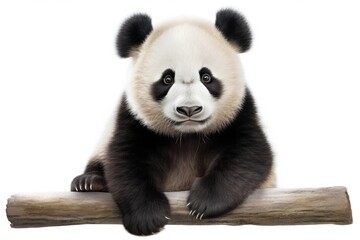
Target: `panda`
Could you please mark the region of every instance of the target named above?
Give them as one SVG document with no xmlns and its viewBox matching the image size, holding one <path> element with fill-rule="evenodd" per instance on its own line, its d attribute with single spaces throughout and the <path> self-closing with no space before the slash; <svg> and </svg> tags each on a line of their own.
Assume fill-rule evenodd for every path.
<svg viewBox="0 0 360 240">
<path fill-rule="evenodd" d="M 127 231 L 136 235 L 151 235 L 162 230 L 171 217 L 169 201 L 163 192 L 189 190 L 187 205 L 190 215 L 200 219 L 217 217 L 234 209 L 246 199 L 256 188 L 275 187 L 275 178 L 273 172 L 273 153 L 259 122 L 254 99 L 245 83 L 244 76 L 238 54 L 249 50 L 252 38 L 248 23 L 240 13 L 231 9 L 222 9 L 217 12 L 215 24 L 199 20 L 190 19 L 168 22 L 154 29 L 150 17 L 145 14 L 135 14 L 125 20 L 120 29 L 116 43 L 118 54 L 123 58 L 132 58 L 133 62 L 130 81 L 125 90 L 111 126 L 105 135 L 105 139 L 100 148 L 87 165 L 84 173 L 74 178 L 71 185 L 71 191 L 109 191 L 118 207 L 123 219 L 123 224 Z"/>
</svg>

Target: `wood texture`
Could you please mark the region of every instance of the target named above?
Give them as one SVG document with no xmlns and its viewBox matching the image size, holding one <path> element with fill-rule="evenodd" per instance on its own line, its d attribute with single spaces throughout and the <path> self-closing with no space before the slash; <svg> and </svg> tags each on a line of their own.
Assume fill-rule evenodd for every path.
<svg viewBox="0 0 360 240">
<path fill-rule="evenodd" d="M 197 220 L 193 217 L 189 216 L 189 212 L 185 205 L 188 192 L 166 192 L 171 204 L 172 215 L 169 224 L 181 224 L 185 225 L 200 224 L 204 225 L 211 224 L 240 225 L 244 224 L 267 225 L 323 224 L 352 224 L 352 213 L 349 198 L 345 187 L 330 187 L 328 188 L 300 189 L 281 189 L 277 188 L 256 190 L 241 206 L 231 212 L 218 218 Z M 12 195 L 8 200 L 6 213 L 13 228 L 56 226 L 76 224 L 121 224 L 121 216 L 110 194 L 93 192 L 88 193 L 62 192 L 60 193 L 25 193 Z"/>
</svg>

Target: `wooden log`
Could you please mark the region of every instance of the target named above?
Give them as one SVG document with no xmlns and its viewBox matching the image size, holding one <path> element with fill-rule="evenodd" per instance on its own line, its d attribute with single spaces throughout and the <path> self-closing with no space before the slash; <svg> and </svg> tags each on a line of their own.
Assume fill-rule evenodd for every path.
<svg viewBox="0 0 360 240">
<path fill-rule="evenodd" d="M 185 225 L 196 224 L 206 225 L 211 224 L 240 225 L 244 224 L 265 225 L 323 224 L 352 224 L 352 213 L 349 198 L 345 187 L 330 187 L 328 188 L 300 189 L 281 189 L 277 188 L 256 190 L 242 205 L 229 213 L 217 218 L 197 220 L 193 217 L 189 216 L 189 212 L 185 205 L 188 192 L 170 192 L 166 193 L 171 205 L 172 215 L 169 224 L 181 224 Z M 76 192 L 65 192 L 63 193 L 24 193 L 11 196 L 8 200 L 6 213 L 12 227 L 17 228 L 55 226 L 77 224 L 121 224 L 121 216 L 110 194 L 95 192 L 82 193 Z"/>
</svg>

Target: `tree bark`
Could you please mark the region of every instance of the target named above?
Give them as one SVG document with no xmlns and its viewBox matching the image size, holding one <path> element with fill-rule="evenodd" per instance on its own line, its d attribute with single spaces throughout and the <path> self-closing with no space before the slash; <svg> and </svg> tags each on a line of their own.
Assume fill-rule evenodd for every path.
<svg viewBox="0 0 360 240">
<path fill-rule="evenodd" d="M 330 187 L 328 188 L 300 189 L 287 189 L 273 188 L 256 190 L 246 201 L 237 208 L 229 213 L 217 218 L 197 220 L 194 216 L 189 216 L 189 211 L 186 206 L 187 192 L 170 192 L 166 193 L 171 205 L 172 216 L 168 224 L 199 225 L 221 224 L 226 225 L 241 225 L 245 224 L 264 225 L 285 225 L 308 224 L 352 224 L 352 214 L 349 197 L 345 187 Z M 85 193 L 71 192 L 61 192 L 59 193 L 22 193 L 11 196 L 8 200 L 6 213 L 12 227 L 16 228 L 35 227 L 56 226 L 78 224 L 121 224 L 121 216 L 118 209 L 113 200 L 110 193 L 90 192 Z"/>
</svg>

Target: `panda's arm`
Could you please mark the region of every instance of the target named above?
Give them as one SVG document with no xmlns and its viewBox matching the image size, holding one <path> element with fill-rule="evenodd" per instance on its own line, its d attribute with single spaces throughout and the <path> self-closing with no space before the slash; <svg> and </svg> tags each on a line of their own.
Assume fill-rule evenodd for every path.
<svg viewBox="0 0 360 240">
<path fill-rule="evenodd" d="M 199 218 L 206 217 L 216 217 L 233 209 L 240 204 L 257 188 L 265 181 L 271 172 L 272 162 L 272 153 L 269 145 L 257 119 L 255 106 L 252 98 L 249 92 L 248 92 L 240 112 L 235 120 L 229 128 L 222 133 L 219 133 L 211 148 L 217 148 L 220 153 L 213 166 L 204 177 L 195 182 L 190 192 L 188 199 L 188 204 L 192 214 Z"/>
<path fill-rule="evenodd" d="M 124 100 L 120 108 L 113 137 L 109 144 L 107 152 L 107 163 L 105 167 L 106 178 L 108 187 L 115 201 L 121 212 L 124 226 L 128 231 L 136 235 L 147 235 L 158 232 L 168 221 L 170 214 L 170 205 L 164 193 L 159 190 L 156 184 L 155 174 L 150 162 L 152 159 L 150 153 L 154 157 L 156 150 L 153 142 L 154 134 L 133 117 Z"/>
</svg>

